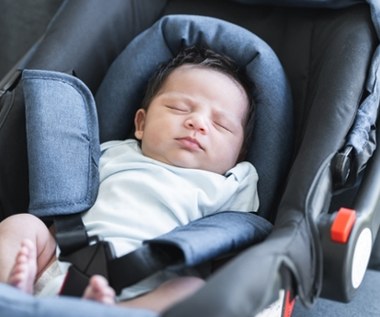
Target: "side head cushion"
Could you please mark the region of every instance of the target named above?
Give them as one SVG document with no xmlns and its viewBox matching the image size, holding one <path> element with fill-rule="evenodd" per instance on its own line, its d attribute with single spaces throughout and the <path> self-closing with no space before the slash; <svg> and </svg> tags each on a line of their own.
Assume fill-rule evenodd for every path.
<svg viewBox="0 0 380 317">
<path fill-rule="evenodd" d="M 255 166 L 259 174 L 260 213 L 268 215 L 278 199 L 278 184 L 282 181 L 287 172 L 292 151 L 293 127 L 292 99 L 287 79 L 281 64 L 274 52 L 264 41 L 246 29 L 231 23 L 211 17 L 184 15 L 170 15 L 162 18 L 151 27 L 133 40 L 112 64 L 96 95 L 96 99 L 99 117 L 100 138 L 102 142 L 115 139 L 126 139 L 133 130 L 133 120 L 135 112 L 140 106 L 147 82 L 158 65 L 171 59 L 184 46 L 200 45 L 208 47 L 215 51 L 229 56 L 237 62 L 241 67 L 245 67 L 250 78 L 254 84 L 253 93 L 257 106 L 254 133 L 249 152 L 249 159 Z"/>
<path fill-rule="evenodd" d="M 22 82 L 25 102 L 28 160 L 29 166 L 29 188 L 30 195 L 29 212 L 41 217 L 48 216 L 72 214 L 86 210 L 93 204 L 96 198 L 99 180 L 97 167 L 100 153 L 97 116 L 94 98 L 86 85 L 78 79 L 67 74 L 50 71 L 32 70 L 23 70 Z"/>
</svg>

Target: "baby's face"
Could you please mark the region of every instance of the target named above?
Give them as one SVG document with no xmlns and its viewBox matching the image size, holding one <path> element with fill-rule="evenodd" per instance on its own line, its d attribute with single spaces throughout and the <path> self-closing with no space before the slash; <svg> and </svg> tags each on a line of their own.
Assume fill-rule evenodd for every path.
<svg viewBox="0 0 380 317">
<path fill-rule="evenodd" d="M 153 99 L 146 112 L 141 109 L 136 113 L 135 122 L 135 137 L 141 141 L 141 147 L 144 155 L 165 163 L 179 167 L 200 169 L 223 174 L 235 165 L 242 146 L 244 135 L 243 125 L 248 109 L 248 103 L 246 95 L 242 87 L 229 77 L 217 71 L 190 65 L 183 65 L 172 72 L 168 77 L 159 93 Z"/>
</svg>

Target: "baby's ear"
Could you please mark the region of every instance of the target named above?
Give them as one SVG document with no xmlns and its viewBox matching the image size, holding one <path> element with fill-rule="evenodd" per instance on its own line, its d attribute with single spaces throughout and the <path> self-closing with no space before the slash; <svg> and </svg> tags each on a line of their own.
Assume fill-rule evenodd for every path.
<svg viewBox="0 0 380 317">
<path fill-rule="evenodd" d="M 144 129 L 145 123 L 146 111 L 143 109 L 141 108 L 136 112 L 134 121 L 135 127 L 135 135 L 136 139 L 141 140 L 142 140 Z"/>
</svg>

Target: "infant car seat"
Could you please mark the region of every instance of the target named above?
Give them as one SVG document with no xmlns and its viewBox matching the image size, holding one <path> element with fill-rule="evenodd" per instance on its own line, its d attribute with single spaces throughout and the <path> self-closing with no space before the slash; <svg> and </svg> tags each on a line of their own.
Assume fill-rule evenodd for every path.
<svg viewBox="0 0 380 317">
<path fill-rule="evenodd" d="M 87 237 L 81 219 L 76 213 L 90 208 L 97 195 L 97 163 L 99 156 L 98 123 L 96 119 L 94 103 L 90 93 L 82 83 L 75 79 L 56 72 L 36 70 L 23 70 L 22 83 L 26 108 L 26 117 L 30 194 L 29 212 L 42 217 L 55 216 L 56 234 L 63 260 L 73 263 L 65 283 L 63 294 L 81 295 L 88 282 L 88 277 L 96 273 L 106 275 L 118 293 L 123 288 L 144 278 L 170 264 L 178 265 L 178 257 L 184 257 L 186 265 L 193 266 L 217 256 L 219 252 L 226 253 L 261 240 L 268 232 L 271 226 L 262 218 L 250 214 L 232 213 L 220 213 L 194 222 L 188 226 L 178 228 L 168 234 L 146 242 L 147 246 L 117 259 L 111 259 L 104 269 L 98 268 L 99 262 L 106 263 L 99 255 L 110 258 L 111 251 L 106 243 L 91 243 L 96 237 Z M 250 155 L 261 174 L 268 173 L 264 167 L 269 155 L 266 151 L 277 152 L 276 158 L 282 159 L 274 165 L 278 168 L 270 168 L 271 176 L 262 180 L 263 194 L 261 198 L 262 210 L 272 201 L 274 187 L 265 184 L 279 179 L 279 172 L 284 173 L 284 164 L 288 164 L 291 133 L 284 133 L 292 130 L 290 90 L 282 68 L 273 51 L 260 39 L 244 29 L 223 21 L 206 17 L 174 15 L 163 18 L 132 41 L 113 63 L 97 92 L 97 111 L 99 115 L 100 136 L 102 140 L 126 139 L 133 125 L 133 117 L 141 102 L 144 88 L 149 78 L 158 65 L 174 56 L 181 46 L 201 45 L 229 55 L 246 68 L 251 79 L 256 84 L 253 92 L 257 101 L 257 122 L 253 142 L 259 144 L 251 148 L 264 148 L 259 153 Z M 261 144 L 268 135 L 267 130 L 270 126 L 274 130 L 271 136 L 273 146 Z M 221 239 L 222 229 L 217 226 L 226 223 L 226 239 Z M 220 38 L 229 42 L 231 47 L 226 48 Z M 186 242 L 179 250 L 173 248 Z M 264 116 L 265 112 L 271 112 L 271 117 Z M 60 118 L 59 126 L 53 118 Z M 197 232 L 196 236 L 188 238 L 193 232 Z M 84 253 L 90 261 L 84 261 Z M 201 245 L 208 245 L 207 250 Z M 157 54 L 151 55 L 153 49 Z"/>
<path fill-rule="evenodd" d="M 289 134 L 292 125 L 285 111 L 273 113 L 287 117 L 283 122 L 271 113 L 258 113 L 257 129 L 265 122 L 261 127 L 264 132 L 255 134 L 259 146 L 251 148 L 250 154 L 268 191 L 262 190 L 264 197 L 259 214 L 274 221 L 273 231 L 263 243 L 250 247 L 209 278 L 205 287 L 190 298 L 167 311 L 164 316 L 184 316 L 197 314 L 206 316 L 251 316 L 259 312 L 279 296 L 279 289 L 291 289 L 293 295 L 284 299 L 291 306 L 293 296 L 298 296 L 304 304 L 311 305 L 319 295 L 338 300 L 347 301 L 351 299 L 360 284 L 379 225 L 376 215 L 379 193 L 377 184 L 379 155 L 374 149 L 376 133 L 375 127 L 378 98 L 378 21 L 378 4 L 369 0 L 369 6 L 362 1 L 260 1 L 210 1 L 115 1 L 113 7 L 101 2 L 67 1 L 51 25 L 45 37 L 17 68 L 40 69 L 75 73 L 97 96 L 97 102 L 102 107 L 102 90 L 99 86 L 110 64 L 134 36 L 153 24 L 160 16 L 167 14 L 198 14 L 217 17 L 240 25 L 252 31 L 269 43 L 279 57 L 289 79 L 294 100 L 295 135 Z M 26 209 L 29 203 L 27 168 L 34 169 L 33 165 L 27 163 L 25 141 L 24 104 L 18 71 L 10 73 L 2 82 L 0 147 L 8 149 L 0 161 L 0 198 L 3 217 Z M 110 138 L 104 132 L 102 119 L 108 115 L 108 108 L 98 108 L 102 141 Z M 366 251 L 360 263 L 356 255 L 363 245 Z M 259 152 L 267 147 L 279 154 L 273 155 L 269 149 L 262 157 Z M 290 174 L 287 167 L 289 157 L 293 157 Z M 31 185 L 30 190 L 32 204 L 36 193 Z M 295 148 L 291 149 L 289 139 L 294 138 Z M 230 44 L 221 40 L 227 52 Z M 77 29 L 93 31 L 80 33 Z M 64 48 L 68 50 L 65 55 L 60 51 Z M 335 212 L 341 206 L 348 207 Z M 272 132 L 277 137 L 272 140 Z M 350 194 L 347 200 L 347 187 Z"/>
</svg>

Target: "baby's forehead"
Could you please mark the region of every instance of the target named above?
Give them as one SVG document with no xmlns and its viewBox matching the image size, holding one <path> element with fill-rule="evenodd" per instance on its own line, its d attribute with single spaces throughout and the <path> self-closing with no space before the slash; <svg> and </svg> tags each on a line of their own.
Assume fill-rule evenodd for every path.
<svg viewBox="0 0 380 317">
<path fill-rule="evenodd" d="M 199 64 L 186 63 L 178 66 L 171 71 L 168 75 L 164 83 L 170 79 L 178 74 L 185 73 L 191 73 L 192 71 L 196 72 L 200 71 L 204 74 L 201 75 L 207 76 L 210 75 L 210 77 L 216 74 L 219 76 L 222 76 L 226 78 L 240 90 L 244 92 L 245 96 L 247 94 L 243 86 L 239 81 L 239 80 L 226 70 L 224 70 L 221 68 L 217 68 L 209 65 Z M 209 83 L 204 79 L 205 84 Z"/>
</svg>

